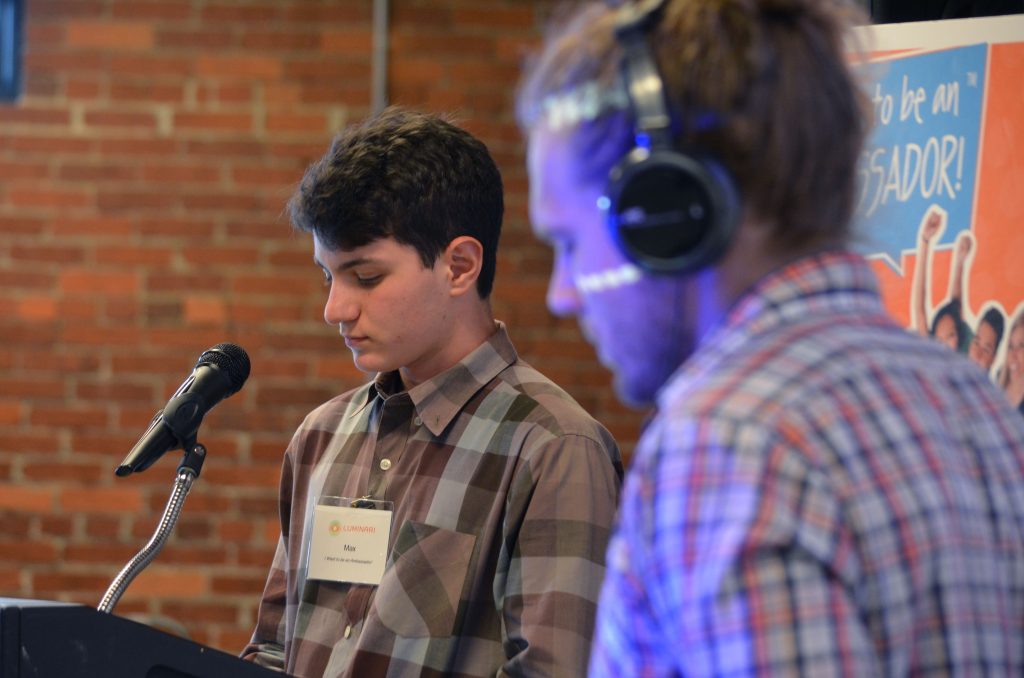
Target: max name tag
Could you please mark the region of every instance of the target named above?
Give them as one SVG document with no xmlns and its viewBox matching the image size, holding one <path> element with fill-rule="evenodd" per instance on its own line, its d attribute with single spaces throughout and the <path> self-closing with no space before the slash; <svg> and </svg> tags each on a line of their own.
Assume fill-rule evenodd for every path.
<svg viewBox="0 0 1024 678">
<path fill-rule="evenodd" d="M 335 506 L 320 504 L 315 506 L 308 564 L 308 578 L 314 579 L 363 584 L 378 585 L 382 579 L 386 562 L 391 523 L 392 511 Z"/>
</svg>

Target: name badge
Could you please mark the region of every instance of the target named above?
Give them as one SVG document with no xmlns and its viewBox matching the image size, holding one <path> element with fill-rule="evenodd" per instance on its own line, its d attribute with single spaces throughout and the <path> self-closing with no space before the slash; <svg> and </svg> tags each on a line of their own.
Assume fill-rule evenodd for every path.
<svg viewBox="0 0 1024 678">
<path fill-rule="evenodd" d="M 312 579 L 363 584 L 378 585 L 382 579 L 386 563 L 394 503 L 366 498 L 321 497 L 314 511 L 308 554 L 308 577 Z"/>
</svg>

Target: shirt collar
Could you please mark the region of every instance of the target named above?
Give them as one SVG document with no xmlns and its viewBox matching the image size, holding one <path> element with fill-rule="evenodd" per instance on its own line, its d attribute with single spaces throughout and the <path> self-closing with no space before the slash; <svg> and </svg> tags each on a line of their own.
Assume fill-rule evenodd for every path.
<svg viewBox="0 0 1024 678">
<path fill-rule="evenodd" d="M 717 364 L 722 356 L 742 351 L 752 337 L 783 327 L 820 318 L 840 312 L 868 317 L 887 316 L 880 296 L 877 278 L 866 260 L 860 255 L 852 252 L 835 250 L 804 257 L 766 275 L 736 301 L 720 323 L 700 340 L 694 353 L 666 383 L 658 397 L 659 404 L 674 397 L 672 385 L 679 382 L 684 374 L 692 375 L 701 373 Z"/>
<path fill-rule="evenodd" d="M 432 378 L 417 385 L 408 391 L 419 418 L 434 436 L 439 436 L 474 395 L 502 371 L 517 361 L 518 356 L 509 338 L 505 324 L 495 320 L 495 331 L 479 346 L 450 368 Z M 400 391 L 402 387 L 398 371 L 377 374 L 373 388 L 369 389 L 369 397 L 385 398 Z"/>
<path fill-rule="evenodd" d="M 880 297 L 877 279 L 866 260 L 860 255 L 847 251 L 835 250 L 801 258 L 765 276 L 735 303 L 725 318 L 719 332 L 750 334 L 760 333 L 780 325 L 816 317 L 824 312 L 839 309 L 854 313 L 873 314 L 884 312 Z"/>
</svg>

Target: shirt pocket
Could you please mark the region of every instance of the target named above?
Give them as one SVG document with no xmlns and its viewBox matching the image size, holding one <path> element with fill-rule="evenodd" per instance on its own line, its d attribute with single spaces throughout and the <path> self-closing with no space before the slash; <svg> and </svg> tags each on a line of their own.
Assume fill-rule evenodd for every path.
<svg viewBox="0 0 1024 678">
<path fill-rule="evenodd" d="M 380 621 L 397 635 L 407 637 L 447 637 L 454 634 L 463 590 L 477 536 L 444 529 L 412 521 L 406 521 L 399 532 L 392 555 L 375 596 L 374 604 Z"/>
</svg>

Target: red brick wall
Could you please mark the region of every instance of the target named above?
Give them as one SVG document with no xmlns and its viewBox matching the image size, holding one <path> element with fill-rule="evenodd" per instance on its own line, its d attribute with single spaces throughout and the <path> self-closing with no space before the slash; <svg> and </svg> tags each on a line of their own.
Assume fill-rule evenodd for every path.
<svg viewBox="0 0 1024 678">
<path fill-rule="evenodd" d="M 244 389 L 209 414 L 199 436 L 211 453 L 169 544 L 129 589 L 116 612 L 171 617 L 202 642 L 234 652 L 246 642 L 277 535 L 276 486 L 282 450 L 308 409 L 362 380 L 337 334 L 322 322 L 323 291 L 307 239 L 293 234 L 281 209 L 307 163 L 322 152 L 334 130 L 369 113 L 372 0 L 29 0 L 26 25 L 25 96 L 18 104 L 0 106 L 0 595 L 96 603 L 120 568 L 149 538 L 167 498 L 180 454 L 170 454 L 145 473 L 116 479 L 113 470 L 204 349 L 223 340 L 238 343 L 252 356 L 252 374 Z M 506 182 L 508 210 L 494 302 L 524 356 L 569 390 L 630 449 L 640 417 L 615 404 L 606 374 L 577 333 L 575 322 L 551 318 L 543 302 L 550 256 L 529 234 L 521 141 L 510 111 L 521 55 L 536 42 L 548 3 L 508 0 L 391 0 L 390 102 L 456 112 L 464 125 L 485 140 L 498 160 Z"/>
</svg>

